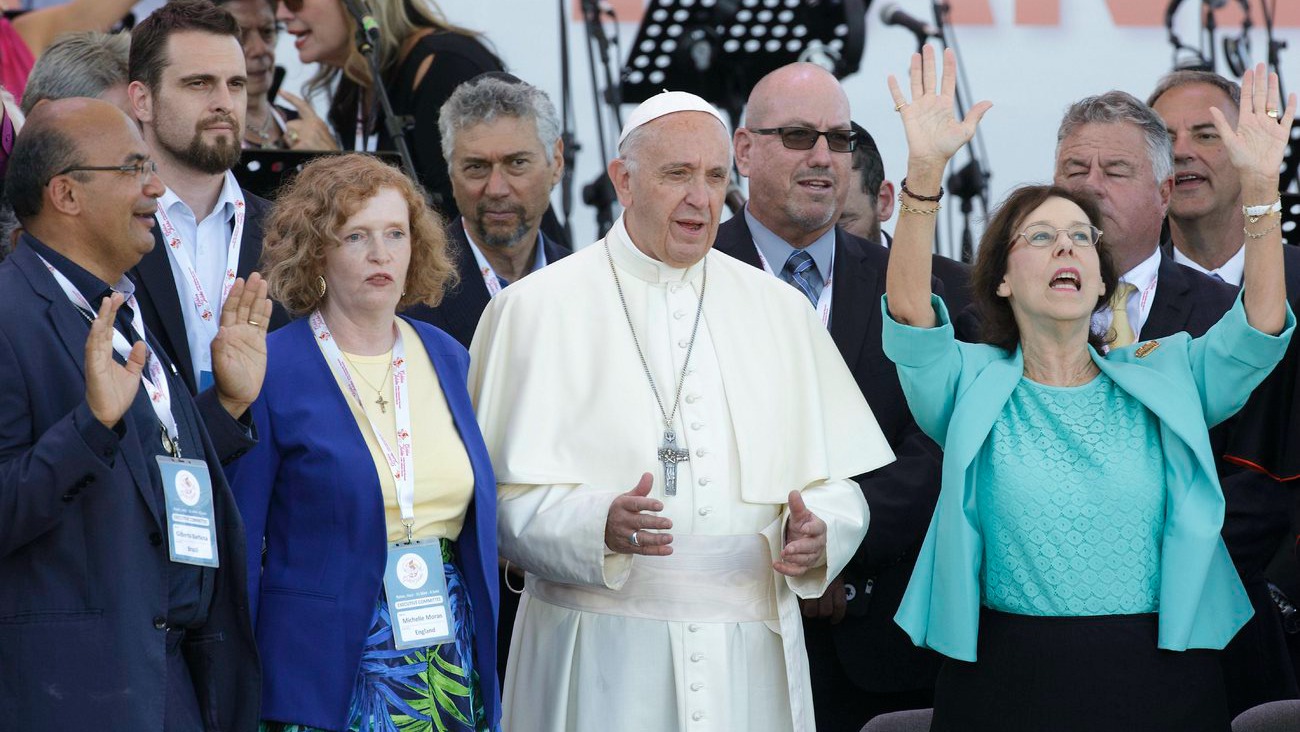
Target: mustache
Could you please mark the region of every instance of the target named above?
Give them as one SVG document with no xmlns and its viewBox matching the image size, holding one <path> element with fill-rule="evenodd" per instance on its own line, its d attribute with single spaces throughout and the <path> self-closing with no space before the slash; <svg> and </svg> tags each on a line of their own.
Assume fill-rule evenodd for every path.
<svg viewBox="0 0 1300 732">
<path fill-rule="evenodd" d="M 233 115 L 225 114 L 217 114 L 200 121 L 198 125 L 198 129 L 203 129 L 211 126 L 215 124 L 226 124 L 231 126 L 237 131 L 241 128 L 237 120 Z"/>
</svg>

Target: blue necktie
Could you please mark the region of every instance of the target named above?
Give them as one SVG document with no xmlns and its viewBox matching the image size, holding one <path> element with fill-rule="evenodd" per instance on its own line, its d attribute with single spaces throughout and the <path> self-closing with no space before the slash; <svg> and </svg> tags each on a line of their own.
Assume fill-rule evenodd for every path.
<svg viewBox="0 0 1300 732">
<path fill-rule="evenodd" d="M 816 308 L 823 286 L 823 281 L 810 254 L 803 250 L 798 250 L 791 255 L 783 267 L 782 278 L 800 290 Z"/>
</svg>

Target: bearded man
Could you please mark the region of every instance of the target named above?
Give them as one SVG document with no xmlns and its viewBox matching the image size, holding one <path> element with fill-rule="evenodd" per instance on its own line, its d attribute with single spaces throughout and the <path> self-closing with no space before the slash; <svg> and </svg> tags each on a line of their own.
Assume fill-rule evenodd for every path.
<svg viewBox="0 0 1300 732">
<path fill-rule="evenodd" d="M 183 0 L 161 7 L 133 29 L 129 65 L 129 96 L 134 117 L 139 121 L 166 189 L 159 201 L 154 232 L 155 246 L 129 274 L 135 280 L 145 323 L 175 364 L 190 391 L 196 394 L 214 385 L 210 343 L 217 333 L 219 312 L 236 277 L 248 277 L 261 258 L 262 220 L 271 203 L 241 189 L 230 169 L 239 161 L 246 104 L 246 72 L 238 24 L 230 14 L 205 0 Z M 277 306 L 269 326 L 273 329 L 287 321 L 287 314 Z"/>
</svg>

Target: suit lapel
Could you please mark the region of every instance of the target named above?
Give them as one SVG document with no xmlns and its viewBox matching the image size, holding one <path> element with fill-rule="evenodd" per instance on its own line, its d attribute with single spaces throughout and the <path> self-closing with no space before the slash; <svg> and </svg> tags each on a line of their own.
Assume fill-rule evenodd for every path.
<svg viewBox="0 0 1300 732">
<path fill-rule="evenodd" d="M 156 223 L 153 229 L 155 247 L 143 257 L 135 269 L 135 280 L 147 326 L 156 340 L 170 353 L 190 393 L 197 391 L 180 298 L 175 283 L 166 246 L 162 239 L 160 228 Z"/>
<path fill-rule="evenodd" d="M 266 202 L 262 199 L 241 188 L 245 201 L 245 221 L 240 244 L 240 254 L 236 272 L 236 276 L 246 278 L 258 268 L 262 248 L 263 232 L 263 219 L 266 208 Z"/>
<path fill-rule="evenodd" d="M 836 226 L 835 252 L 830 333 L 845 362 L 853 373 L 857 373 L 864 340 L 868 333 L 880 333 L 880 309 L 876 303 L 883 288 L 883 271 L 872 272 L 865 258 L 865 254 Z"/>
<path fill-rule="evenodd" d="M 1162 256 L 1158 270 L 1158 281 L 1151 309 L 1140 333 L 1140 339 L 1147 340 L 1164 337 L 1180 331 L 1186 330 L 1193 301 L 1185 295 L 1190 286 L 1172 257 Z"/>
<path fill-rule="evenodd" d="M 757 248 L 743 212 L 736 215 L 726 223 L 720 226 L 714 248 L 752 266 L 762 269 L 762 265 Z"/>
</svg>

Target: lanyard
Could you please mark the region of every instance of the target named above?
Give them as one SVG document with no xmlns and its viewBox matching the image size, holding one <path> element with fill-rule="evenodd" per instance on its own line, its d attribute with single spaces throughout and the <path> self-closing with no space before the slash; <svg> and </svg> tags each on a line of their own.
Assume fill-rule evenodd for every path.
<svg viewBox="0 0 1300 732">
<path fill-rule="evenodd" d="M 408 542 L 412 541 L 414 486 L 410 411 L 407 396 L 406 367 L 402 334 L 395 324 L 396 337 L 392 354 L 393 396 L 396 423 L 397 453 L 393 451 L 380 430 L 364 407 L 363 401 L 348 368 L 346 358 L 335 342 L 321 313 L 318 309 L 310 317 L 310 324 L 316 339 L 328 360 L 336 366 L 349 392 L 366 416 L 373 435 L 380 447 L 395 480 L 396 493 L 403 524 L 406 528 Z"/>
<path fill-rule="evenodd" d="M 833 274 L 826 279 L 818 300 L 816 307 L 824 327 L 829 328 L 829 324 L 831 309 L 833 278 Z M 762 251 L 755 242 L 755 247 L 764 270 L 769 274 L 777 276 Z M 832 252 L 831 266 L 832 274 L 834 267 L 834 252 Z"/>
<path fill-rule="evenodd" d="M 1155 276 L 1147 286 L 1142 289 L 1138 303 L 1138 313 L 1140 321 L 1130 318 L 1130 323 L 1133 324 L 1139 322 L 1145 326 L 1145 316 L 1149 311 L 1148 303 L 1158 284 L 1158 276 Z M 1139 338 L 1141 327 L 1133 327 L 1135 339 Z M 1113 322 L 1113 312 L 1112 314 L 1112 324 Z"/>
<path fill-rule="evenodd" d="M 489 299 L 494 298 L 503 288 L 500 279 L 477 245 L 474 241 L 467 228 L 465 228 L 466 238 L 489 295 Z"/>
<path fill-rule="evenodd" d="M 245 218 L 245 203 L 242 193 L 236 193 L 233 233 L 227 248 L 226 266 L 221 288 L 220 301 L 214 303 L 204 289 L 193 261 L 183 245 L 180 233 L 173 224 L 162 206 L 158 207 L 155 216 L 159 224 L 163 239 L 189 284 L 190 301 L 205 332 L 208 343 L 217 335 L 219 324 L 217 313 L 224 304 L 235 281 L 242 243 L 242 234 Z M 209 365 L 211 356 L 209 351 L 206 356 L 200 355 L 203 365 Z"/>
<path fill-rule="evenodd" d="M 159 358 L 153 352 L 146 341 L 147 354 L 146 373 L 141 375 L 143 384 L 153 409 L 165 433 L 164 447 L 175 457 L 179 456 L 178 424 L 171 410 L 171 399 L 169 387 Z M 41 256 L 42 261 L 71 302 L 90 321 L 97 319 L 96 311 L 85 298 L 66 277 Z M 132 329 L 143 337 L 145 333 L 141 313 L 133 294 L 126 297 L 125 304 L 132 309 Z M 113 350 L 124 359 L 128 358 L 132 347 L 125 336 L 113 327 Z"/>
</svg>

